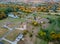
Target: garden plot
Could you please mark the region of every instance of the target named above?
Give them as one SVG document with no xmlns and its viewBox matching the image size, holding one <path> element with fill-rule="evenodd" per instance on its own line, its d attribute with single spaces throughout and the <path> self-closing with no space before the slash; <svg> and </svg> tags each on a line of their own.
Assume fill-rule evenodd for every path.
<svg viewBox="0 0 60 44">
<path fill-rule="evenodd" d="M 8 31 L 8 29 L 2 28 L 0 26 L 0 39 L 3 35 L 4 37 L 4 33 L 5 35 Z"/>
<path fill-rule="evenodd" d="M 10 33 L 10 34 L 6 36 L 6 40 L 7 39 L 11 41 L 14 41 L 19 34 L 20 34 L 20 30 L 16 30 L 18 29 L 14 30 Z"/>
</svg>

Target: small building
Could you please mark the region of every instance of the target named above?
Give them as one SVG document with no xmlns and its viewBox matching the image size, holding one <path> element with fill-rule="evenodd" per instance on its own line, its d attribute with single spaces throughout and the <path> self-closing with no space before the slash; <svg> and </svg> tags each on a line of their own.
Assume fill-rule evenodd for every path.
<svg viewBox="0 0 60 44">
<path fill-rule="evenodd" d="M 18 16 L 13 14 L 14 13 L 10 13 L 9 12 L 8 17 L 15 18 L 20 18 Z"/>
</svg>

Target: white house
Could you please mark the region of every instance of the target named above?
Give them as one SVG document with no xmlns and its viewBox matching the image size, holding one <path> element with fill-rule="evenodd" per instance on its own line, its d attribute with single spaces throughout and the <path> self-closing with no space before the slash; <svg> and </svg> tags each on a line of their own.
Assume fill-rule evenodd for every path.
<svg viewBox="0 0 60 44">
<path fill-rule="evenodd" d="M 12 18 L 20 18 L 18 16 L 13 14 L 14 13 L 9 13 L 8 16 Z"/>
</svg>

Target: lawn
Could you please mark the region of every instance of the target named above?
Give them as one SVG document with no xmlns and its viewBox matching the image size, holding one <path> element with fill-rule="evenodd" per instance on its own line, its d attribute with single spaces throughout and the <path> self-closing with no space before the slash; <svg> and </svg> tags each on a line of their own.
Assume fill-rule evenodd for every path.
<svg viewBox="0 0 60 44">
<path fill-rule="evenodd" d="M 48 42 L 38 38 L 37 37 L 34 44 L 48 44 Z"/>
<path fill-rule="evenodd" d="M 48 15 L 48 13 L 46 14 L 42 13 L 38 14 L 37 12 L 38 16 L 39 16 L 43 18 L 50 18 L 54 19 L 58 17 L 59 16 L 53 15 L 55 14 L 51 15 Z"/>
<path fill-rule="evenodd" d="M 14 22 L 12 23 L 20 22 L 24 22 L 25 20 L 25 18 L 20 19 L 22 18 L 12 18 L 8 17 L 8 18 L 1 20 L 0 19 L 0 23 L 9 22 Z"/>
<path fill-rule="evenodd" d="M 13 27 L 20 22 L 24 22 L 25 21 L 24 17 L 23 19 L 17 18 L 18 19 L 10 18 L 8 16 L 8 18 L 1 20 L 0 21 L 0 27 L 1 27 L 7 23 L 11 22 L 12 23 L 14 24 L 10 27 Z"/>
<path fill-rule="evenodd" d="M 34 44 L 40 44 L 41 40 L 38 38 L 36 38 Z"/>
<path fill-rule="evenodd" d="M 0 26 L 0 38 L 9 31 L 7 30 L 9 29 L 1 28 Z"/>
<path fill-rule="evenodd" d="M 20 32 L 20 30 L 16 30 L 18 29 L 14 30 L 10 33 L 10 34 L 6 36 L 6 39 L 13 41 L 14 41 L 19 34 Z"/>
<path fill-rule="evenodd" d="M 10 43 L 4 40 L 0 41 L 5 44 L 10 44 Z"/>
<path fill-rule="evenodd" d="M 9 22 L 7 21 L 11 22 L 15 22 L 24 21 L 26 19 L 16 18 L 17 19 L 13 18 L 9 18 L 8 16 L 8 18 L 1 20 L 0 19 L 0 23 L 5 22 Z"/>
</svg>

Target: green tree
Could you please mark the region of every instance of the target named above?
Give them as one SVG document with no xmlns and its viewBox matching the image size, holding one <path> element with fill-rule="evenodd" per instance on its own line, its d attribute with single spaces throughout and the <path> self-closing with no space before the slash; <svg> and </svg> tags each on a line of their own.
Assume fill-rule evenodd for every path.
<svg viewBox="0 0 60 44">
<path fill-rule="evenodd" d="M 7 9 L 6 7 L 5 13 L 7 14 L 14 11 L 13 8 L 9 7 Z"/>
</svg>

